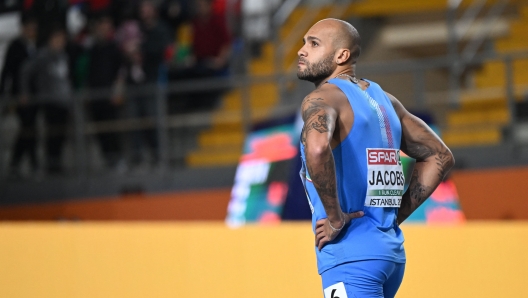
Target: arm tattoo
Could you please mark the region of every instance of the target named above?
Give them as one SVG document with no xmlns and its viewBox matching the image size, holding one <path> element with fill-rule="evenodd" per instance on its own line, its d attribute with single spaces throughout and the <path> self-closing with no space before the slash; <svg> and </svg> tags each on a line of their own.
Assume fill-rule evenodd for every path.
<svg viewBox="0 0 528 298">
<path fill-rule="evenodd" d="M 308 163 L 308 170 L 311 175 L 312 180 L 319 196 L 327 213 L 332 213 L 338 208 L 337 203 L 337 189 L 335 171 L 335 166 L 333 157 L 330 151 L 323 162 L 322 169 L 318 171 Z"/>
<path fill-rule="evenodd" d="M 323 115 L 318 115 L 318 120 L 313 122 L 312 123 L 312 128 L 316 130 L 320 133 L 328 132 L 329 130 L 328 123 L 328 116 L 326 113 Z"/>
<path fill-rule="evenodd" d="M 402 197 L 401 205 L 398 211 L 397 221 L 399 225 L 418 208 L 433 192 L 454 164 L 454 159 L 452 154 L 446 146 L 437 137 L 429 128 L 425 123 L 418 118 L 407 113 L 403 107 L 393 96 L 388 95 L 396 110 L 401 112 L 400 116 L 400 120 L 402 124 L 402 138 L 401 149 L 411 157 L 416 159 L 416 163 L 411 177 L 409 187 Z"/>
<path fill-rule="evenodd" d="M 303 103 L 303 110 L 302 115 L 305 122 L 301 134 L 301 140 L 302 144 L 306 146 L 306 140 L 307 136 L 310 131 L 315 130 L 320 133 L 324 133 L 329 131 L 329 116 L 325 111 L 324 104 L 317 102 L 324 99 L 322 98 L 306 98 Z M 306 105 L 310 105 L 306 107 Z"/>
<path fill-rule="evenodd" d="M 334 216 L 340 209 L 337 197 L 337 186 L 334 159 L 331 150 L 324 150 L 323 154 L 311 155 L 306 152 L 306 162 L 310 176 L 328 216 Z M 307 98 L 303 101 L 302 114 L 304 122 L 304 126 L 301 135 L 301 139 L 306 151 L 308 147 L 306 145 L 308 137 L 312 130 L 322 134 L 327 133 L 331 130 L 331 123 L 332 119 L 331 115 L 327 113 L 326 109 L 327 105 L 323 102 L 323 98 L 317 97 Z"/>
<path fill-rule="evenodd" d="M 307 96 L 303 101 L 303 104 L 313 101 L 319 101 L 324 100 L 323 98 L 319 97 L 311 97 Z"/>
<path fill-rule="evenodd" d="M 314 115 L 323 110 L 322 104 L 312 101 L 316 101 L 323 100 L 322 98 L 319 98 L 315 99 L 308 99 L 303 102 L 303 115 L 302 115 L 304 120 L 307 121 Z M 306 105 L 309 104 L 311 105 L 304 109 L 304 105 Z"/>
<path fill-rule="evenodd" d="M 407 150 L 408 155 L 420 161 L 424 160 L 436 153 L 433 149 L 423 144 L 428 142 L 422 137 L 416 142 L 409 141 L 405 146 Z M 414 117 L 410 117 L 411 121 L 418 127 L 420 131 L 426 134 L 424 135 L 429 135 L 430 133 L 427 127 L 425 127 L 423 123 Z M 421 132 L 416 132 L 419 133 Z"/>
<path fill-rule="evenodd" d="M 413 186 L 409 185 L 410 197 L 413 205 L 418 206 L 422 204 L 429 195 L 431 188 L 422 184 L 418 179 L 418 175 L 417 171 L 414 171 L 411 180 L 412 181 L 414 180 Z"/>
<path fill-rule="evenodd" d="M 424 160 L 431 156 L 435 154 L 435 152 L 430 148 L 422 144 L 415 142 L 410 143 L 406 144 L 406 150 L 403 150 L 410 156 L 420 161 Z"/>
<path fill-rule="evenodd" d="M 451 157 L 450 153 L 446 150 L 440 152 L 439 151 L 435 157 L 435 160 L 438 167 L 438 175 L 440 180 L 443 180 L 449 168 L 449 166 L 448 166 L 451 161 Z"/>
<path fill-rule="evenodd" d="M 420 162 L 425 165 L 418 167 L 418 161 L 413 172 L 407 192 L 403 195 L 397 218 L 399 225 L 418 208 L 434 191 L 452 166 L 454 161 L 451 154 L 446 147 L 437 151 L 433 151 L 435 158 Z"/>
<path fill-rule="evenodd" d="M 409 188 L 402 198 L 402 201 L 399 209 L 397 218 L 398 224 L 402 223 L 413 212 L 429 197 L 434 190 L 434 188 L 422 184 L 419 180 L 419 174 L 416 168 L 413 172 Z"/>
</svg>

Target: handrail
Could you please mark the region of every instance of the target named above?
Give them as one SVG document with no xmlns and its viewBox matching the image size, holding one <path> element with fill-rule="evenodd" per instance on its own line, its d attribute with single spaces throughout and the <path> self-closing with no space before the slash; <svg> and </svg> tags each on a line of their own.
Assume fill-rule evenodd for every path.
<svg viewBox="0 0 528 298">
<path fill-rule="evenodd" d="M 260 119 L 294 113 L 298 110 L 298 101 L 281 102 L 275 108 L 251 108 L 249 91 L 252 85 L 272 82 L 279 85 L 296 79 L 296 72 L 291 69 L 284 70 L 283 63 L 272 74 L 255 76 L 235 75 L 228 77 L 189 80 L 173 82 L 165 85 L 152 84 L 140 87 L 126 87 L 125 92 L 136 96 L 149 95 L 156 101 L 157 116 L 146 118 L 120 119 L 105 121 L 90 121 L 83 119 L 86 113 L 84 104 L 99 100 L 108 99 L 114 91 L 110 88 L 75 91 L 70 101 L 74 125 L 68 128 L 68 133 L 73 135 L 75 147 L 75 166 L 79 173 L 79 177 L 86 174 L 88 168 L 86 148 L 89 136 L 100 133 L 134 131 L 140 129 L 157 129 L 161 164 L 169 164 L 169 153 L 174 149 L 167 144 L 175 138 L 170 136 L 174 130 L 179 135 L 180 131 L 193 133 L 195 128 L 203 127 L 214 122 L 223 124 L 240 123 L 244 124 Z M 412 84 L 422 86 L 423 73 L 430 70 L 452 68 L 454 62 L 461 62 L 464 66 L 477 65 L 489 60 L 498 60 L 504 62 L 507 81 L 503 94 L 507 98 L 511 114 L 514 115 L 514 99 L 517 95 L 513 79 L 513 61 L 519 59 L 528 59 L 528 51 L 520 51 L 503 54 L 491 52 L 474 53 L 470 56 L 465 51 L 460 57 L 457 50 L 455 57 L 449 55 L 429 58 L 362 63 L 357 66 L 358 75 L 366 77 L 378 74 L 391 75 L 399 73 L 413 73 L 415 80 Z M 245 90 L 241 99 L 242 108 L 231 111 L 190 113 L 173 115 L 168 115 L 165 107 L 168 95 L 187 93 L 198 91 L 218 90 L 227 88 L 238 88 Z M 426 94 L 424 88 L 414 88 L 416 103 L 433 103 L 431 92 Z M 343 7 L 354 0 L 337 1 L 330 14 L 335 17 L 344 12 Z M 486 20 L 492 19 L 505 7 L 497 5 L 489 13 Z M 191 147 L 183 143 L 177 154 L 178 158 L 185 155 Z M 0 112 L 6 104 L 14 103 L 16 99 L 0 98 Z M 0 150 L 5 149 L 5 139 L 0 135 Z M 286 0 L 283 5 L 288 2 L 292 5 L 299 0 Z M 281 18 L 285 16 L 287 9 L 282 7 Z M 480 46 L 482 40 L 471 43 Z M 5 160 L 0 160 L 0 170 L 4 168 L 2 164 Z M 474 49 L 474 45 L 464 50 Z M 513 116 L 510 124 L 515 124 Z M 466 17 L 473 15 L 467 12 Z M 312 9 L 311 13 L 317 12 Z"/>
<path fill-rule="evenodd" d="M 177 94 L 202 91 L 209 91 L 230 88 L 239 88 L 243 87 L 247 84 L 252 85 L 274 82 L 281 80 L 296 79 L 296 71 L 291 71 L 282 73 L 278 71 L 268 75 L 254 75 L 247 77 L 242 75 L 234 75 L 228 78 L 215 78 L 184 80 L 171 83 L 164 87 L 166 93 L 173 94 Z M 387 74 L 418 71 L 424 71 L 441 68 L 447 68 L 451 66 L 452 62 L 449 55 L 416 59 L 403 59 L 395 61 L 367 62 L 358 64 L 356 71 L 362 75 Z M 476 54 L 472 60 L 468 61 L 469 65 L 477 65 L 490 60 L 503 60 L 510 58 L 513 60 L 524 59 L 528 59 L 528 51 L 513 51 L 506 54 L 496 53 L 484 53 Z M 83 101 L 94 101 L 100 98 L 108 98 L 108 95 L 112 94 L 112 89 L 108 88 L 98 88 L 96 89 L 79 91 L 74 94 L 74 98 L 82 98 Z M 158 84 L 152 84 L 143 86 L 130 87 L 126 89 L 126 92 L 136 95 L 152 95 L 152 90 L 158 90 Z M 16 99 L 9 96 L 2 96 L 0 99 L 0 107 L 6 104 L 16 103 Z M 247 80 L 243 80 L 244 76 Z"/>
<path fill-rule="evenodd" d="M 466 10 L 461 18 L 457 22 L 456 12 L 461 4 L 462 0 L 448 0 L 447 24 L 449 41 L 448 46 L 448 51 L 451 61 L 449 80 L 450 98 L 450 103 L 454 106 L 458 105 L 458 101 L 460 85 L 460 76 L 477 54 L 478 50 L 486 38 L 492 27 L 508 3 L 508 0 L 500 1 L 494 5 L 486 15 L 484 25 L 479 27 L 477 33 L 470 40 L 460 54 L 459 51 L 459 42 L 469 31 L 471 26 L 474 22 L 488 0 L 477 0 Z"/>
<path fill-rule="evenodd" d="M 461 16 L 459 21 L 460 25 L 457 26 L 457 30 L 455 31 L 457 36 L 457 40 L 461 39 L 468 33 L 472 23 L 475 21 L 478 15 L 482 10 L 486 4 L 487 0 L 475 0 L 470 7 L 465 10 L 463 15 Z"/>
<path fill-rule="evenodd" d="M 388 62 L 379 62 L 365 63 L 358 65 L 358 71 L 362 76 L 371 75 L 382 73 L 387 74 L 406 72 L 424 71 L 441 68 L 448 68 L 451 64 L 449 56 L 442 56 L 440 57 L 419 59 L 413 60 L 403 60 Z M 169 85 L 165 92 L 175 94 L 193 91 L 214 90 L 215 88 L 236 87 L 242 87 L 243 84 L 240 76 L 234 76 L 232 80 L 220 79 L 207 79 L 205 84 L 203 80 L 190 80 L 179 83 L 174 83 Z M 193 126 L 209 124 L 213 112 L 202 112 L 167 117 L 171 127 L 178 127 L 182 126 L 186 123 Z M 495 54 L 485 53 L 476 55 L 472 60 L 468 62 L 471 65 L 478 65 L 485 61 L 494 60 L 509 61 L 528 58 L 528 52 L 524 51 L 519 51 L 506 54 Z M 280 74 L 252 76 L 246 80 L 250 85 L 276 81 L 279 80 L 291 80 L 296 78 L 296 72 L 290 72 L 279 75 Z M 75 94 L 75 99 L 81 98 L 83 102 L 94 101 L 98 100 L 97 97 L 87 97 L 86 94 L 102 94 L 110 89 L 99 89 L 89 93 L 83 92 Z M 231 112 L 223 112 L 228 120 L 220 122 L 234 122 L 240 113 L 235 111 Z M 0 106 L 15 102 L 14 98 L 3 97 L 0 101 Z M 136 95 L 140 92 L 142 88 L 134 88 L 132 92 Z M 142 92 L 152 94 L 152 88 L 146 88 Z M 133 122 L 137 120 L 122 120 Z"/>
<path fill-rule="evenodd" d="M 404 60 L 389 62 L 380 62 L 366 63 L 359 65 L 358 72 L 364 75 L 375 74 L 379 73 L 390 74 L 405 72 L 423 71 L 440 68 L 449 67 L 451 62 L 448 56 L 428 58 L 416 60 Z M 93 134 L 103 132 L 110 132 L 127 131 L 155 127 L 156 123 L 153 119 L 145 118 L 137 119 L 123 119 L 108 121 L 99 121 L 96 123 L 87 123 L 84 129 L 84 134 Z M 216 112 L 197 112 L 193 113 L 169 116 L 167 118 L 167 127 L 171 128 L 199 126 L 207 125 L 211 123 L 211 118 Z M 242 84 L 237 75 L 234 80 L 216 79 L 207 79 L 212 84 L 204 84 L 202 80 L 191 80 L 187 81 L 183 84 L 172 84 L 166 89 L 174 93 L 178 93 L 187 92 L 191 90 L 211 90 L 226 83 L 235 82 L 231 87 L 240 87 Z M 478 54 L 469 64 L 479 64 L 485 61 L 494 60 L 509 61 L 528 58 L 528 52 L 522 51 L 518 51 L 506 54 Z M 274 81 L 278 79 L 294 79 L 297 75 L 293 72 L 280 75 L 263 75 L 250 77 L 247 81 L 253 84 Z M 227 111 L 222 113 L 223 117 L 218 121 L 221 123 L 234 123 L 239 121 L 240 112 L 236 111 Z M 282 105 L 280 109 L 283 114 L 294 113 L 297 107 L 297 104 Z M 85 91 L 81 94 L 76 94 L 86 101 L 98 100 L 91 97 L 85 97 Z M 88 94 L 101 94 L 110 90 L 109 89 L 100 89 Z M 269 111 L 268 109 L 254 109 L 257 115 Z M 3 98 L 0 102 L 4 104 L 10 102 Z M 134 93 L 135 95 L 142 88 L 135 88 Z M 147 88 L 144 92 L 151 92 L 151 88 Z M 209 85 L 213 87 L 206 87 Z"/>
<path fill-rule="evenodd" d="M 486 16 L 483 27 L 479 27 L 478 33 L 474 36 L 476 36 L 464 49 L 461 54 L 462 64 L 462 68 L 458 70 L 461 73 L 464 67 L 464 63 L 471 60 L 476 54 L 479 48 L 484 41 L 487 37 L 485 33 L 490 33 L 492 26 L 496 22 L 500 15 L 504 10 L 509 2 L 508 0 L 504 0 L 494 4 L 494 5 Z"/>
<path fill-rule="evenodd" d="M 310 8 L 304 13 L 303 17 L 300 22 L 296 23 L 295 25 L 287 36 L 284 41 L 279 44 L 280 52 L 284 52 L 288 49 L 295 45 L 295 43 L 299 40 L 301 35 L 301 31 L 306 29 L 306 28 L 314 19 L 318 12 L 316 9 Z"/>
<path fill-rule="evenodd" d="M 284 24 L 291 14 L 298 6 L 301 2 L 303 0 L 286 0 L 277 11 L 273 16 L 272 19 L 273 28 L 278 28 Z"/>
<path fill-rule="evenodd" d="M 166 168 L 171 158 L 183 158 L 191 147 L 184 141 L 176 149 L 168 145 L 170 141 L 169 129 L 182 129 L 173 131 L 183 135 L 191 133 L 193 128 L 203 127 L 212 123 L 214 115 L 214 123 L 240 123 L 243 117 L 244 109 L 220 112 L 207 112 L 169 115 L 162 108 L 165 102 L 167 93 L 178 93 L 229 87 L 249 88 L 248 85 L 261 83 L 294 80 L 296 76 L 296 72 L 286 72 L 242 78 L 239 74 L 229 79 L 223 78 L 182 81 L 165 85 L 152 85 L 141 92 L 146 92 L 155 97 L 160 115 L 147 118 L 119 119 L 108 121 L 84 121 L 83 103 L 98 99 L 86 95 L 109 93 L 109 89 L 103 89 L 79 92 L 75 93 L 71 101 L 73 106 L 73 126 L 68 128 L 67 133 L 73 135 L 75 147 L 75 168 L 79 181 L 87 181 L 89 173 L 89 168 L 87 146 L 88 136 L 101 133 L 123 132 L 147 129 L 156 129 L 158 133 L 160 164 L 160 173 L 166 173 Z M 365 76 L 376 74 L 392 74 L 410 72 L 418 73 L 433 69 L 449 68 L 453 64 L 449 55 L 440 57 L 386 62 L 363 63 L 358 66 L 358 74 Z M 528 51 L 519 51 L 506 54 L 484 53 L 477 54 L 468 64 L 477 64 L 491 60 L 502 60 L 506 66 L 507 85 L 504 90 L 511 116 L 515 114 L 514 98 L 517 94 L 513 85 L 512 61 L 519 59 L 528 59 Z M 289 115 L 299 110 L 298 101 L 292 101 L 288 104 L 281 103 L 279 107 L 269 108 L 252 109 L 251 121 L 258 119 L 266 119 Z M 422 95 L 414 97 L 424 102 L 426 98 L 429 104 L 437 102 L 429 92 L 426 97 L 423 88 L 414 90 Z M 0 109 L 15 99 L 5 100 L 0 97 Z M 4 138 L 0 137 L 0 149 L 5 149 Z M 0 162 L 0 169 L 5 168 L 3 158 Z M 142 90 L 135 88 L 133 94 L 138 94 Z M 513 116 L 510 125 L 516 124 Z M 151 87 L 157 88 L 154 95 Z M 446 96 L 441 96 L 444 102 Z M 418 79 L 414 84 L 420 83 Z M 47 129 L 47 133 L 53 132 Z"/>
</svg>

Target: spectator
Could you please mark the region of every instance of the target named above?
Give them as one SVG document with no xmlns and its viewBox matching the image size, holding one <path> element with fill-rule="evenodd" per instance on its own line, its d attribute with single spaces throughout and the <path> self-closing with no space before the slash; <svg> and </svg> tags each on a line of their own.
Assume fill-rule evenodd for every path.
<svg viewBox="0 0 528 298">
<path fill-rule="evenodd" d="M 12 41 L 8 47 L 0 79 L 0 94 L 4 94 L 9 89 L 9 94 L 14 98 L 19 97 L 20 81 L 20 75 L 23 64 L 27 60 L 33 57 L 36 53 L 36 47 L 37 25 L 36 20 L 25 17 L 22 18 L 22 29 L 21 36 Z M 21 127 L 14 145 L 10 167 L 11 174 L 15 176 L 19 176 L 19 165 L 25 153 L 29 155 L 31 167 L 33 171 L 37 170 L 38 166 L 36 154 L 36 126 L 37 106 L 26 101 L 17 104 L 16 111 Z"/>
<path fill-rule="evenodd" d="M 224 15 L 215 14 L 213 11 L 213 0 L 198 0 L 196 3 L 196 15 L 192 22 L 192 30 L 193 34 L 192 43 L 192 51 L 194 58 L 190 67 L 179 74 L 175 79 L 204 78 L 217 77 L 227 75 L 231 51 L 231 38 L 226 23 Z M 217 90 L 212 91 L 196 92 L 190 95 L 190 100 L 187 108 L 192 110 L 197 109 L 207 109 L 213 107 L 217 102 L 221 92 Z"/>
<path fill-rule="evenodd" d="M 120 25 L 124 22 L 129 20 L 132 18 L 137 18 L 137 9 L 141 0 L 112 0 L 109 6 L 110 12 L 115 25 Z"/>
<path fill-rule="evenodd" d="M 45 46 L 56 27 L 66 28 L 66 18 L 68 6 L 68 1 L 62 0 L 35 0 L 33 1 L 27 1 L 31 3 L 28 8 L 32 15 L 36 16 L 38 25 L 37 47 Z"/>
<path fill-rule="evenodd" d="M 88 74 L 87 79 L 88 87 L 95 92 L 89 105 L 91 113 L 92 119 L 96 121 L 107 121 L 116 120 L 119 114 L 119 110 L 122 103 L 122 97 L 120 93 L 112 91 L 118 91 L 122 83 L 120 79 L 119 74 L 122 64 L 123 59 L 119 49 L 113 38 L 113 25 L 112 20 L 108 17 L 104 16 L 97 19 L 95 26 L 94 43 L 92 47 L 88 50 Z M 122 154 L 121 142 L 117 133 L 111 132 L 100 132 L 97 136 L 107 166 L 111 168 L 116 167 Z"/>
<path fill-rule="evenodd" d="M 162 19 L 169 25 L 170 25 L 173 33 L 182 23 L 188 20 L 190 13 L 190 5 L 188 0 L 163 0 L 160 11 L 162 12 L 161 15 Z"/>
<path fill-rule="evenodd" d="M 231 50 L 231 38 L 226 23 L 224 15 L 218 15 L 213 13 L 212 0 L 197 0 L 197 15 L 192 22 L 193 34 L 193 53 L 196 60 L 193 71 L 196 76 L 206 77 L 222 75 L 227 71 Z"/>
<path fill-rule="evenodd" d="M 142 40 L 142 34 L 139 22 L 130 16 L 128 16 L 120 25 L 117 30 L 115 35 L 115 39 L 120 49 L 126 57 L 127 56 L 138 50 L 141 44 Z"/>
<path fill-rule="evenodd" d="M 139 47 L 135 49 L 130 49 L 127 56 L 126 68 L 126 82 L 128 87 L 127 96 L 127 105 L 130 117 L 135 118 L 139 118 L 152 117 L 156 115 L 156 104 L 154 98 L 146 92 L 145 88 L 147 80 L 143 65 L 142 56 Z M 158 163 L 158 143 L 156 130 L 150 128 L 132 132 L 132 146 L 131 167 L 138 167 L 143 161 L 143 153 L 144 141 L 151 148 L 153 159 L 153 163 Z"/>
<path fill-rule="evenodd" d="M 250 48 L 253 56 L 258 57 L 262 54 L 262 46 L 266 41 L 270 39 L 272 31 L 271 16 L 273 11 L 279 7 L 281 1 L 275 0 L 262 1 L 258 0 L 246 0 L 241 3 L 242 14 L 244 14 L 242 28 L 243 33 Z"/>
<path fill-rule="evenodd" d="M 153 1 L 145 0 L 140 3 L 140 15 L 142 35 L 141 43 L 136 48 L 134 43 L 136 34 L 129 34 L 128 41 L 124 43 L 128 58 L 127 73 L 127 81 L 128 85 L 143 88 L 137 92 L 129 92 L 128 103 L 129 115 L 134 118 L 155 118 L 157 114 L 157 107 L 155 95 L 161 67 L 164 61 L 164 57 L 170 42 L 168 31 L 164 24 L 159 20 L 157 8 Z M 134 132 L 132 136 L 133 149 L 132 156 L 132 166 L 137 166 L 143 162 L 143 154 L 142 150 L 145 143 L 150 147 L 152 154 L 152 163 L 157 164 L 159 160 L 158 149 L 158 137 L 155 129 L 150 128 Z M 123 32 L 133 33 L 131 23 L 128 30 Z"/>
<path fill-rule="evenodd" d="M 159 20 L 157 8 L 152 0 L 143 0 L 140 5 L 140 16 L 143 34 L 143 40 L 141 46 L 141 50 L 143 58 L 143 66 L 148 84 L 149 83 L 156 83 L 158 80 L 161 65 L 164 60 L 166 51 L 170 45 L 171 39 L 167 27 Z"/>
<path fill-rule="evenodd" d="M 71 98 L 71 88 L 68 74 L 69 70 L 68 63 L 68 57 L 65 51 L 66 43 L 66 32 L 61 28 L 52 30 L 46 47 L 42 48 L 37 54 L 35 58 L 27 62 L 22 72 L 21 81 L 21 102 L 29 102 L 30 99 L 34 102 L 42 103 L 45 120 L 48 126 L 48 130 L 46 136 L 46 144 L 47 170 L 51 173 L 58 173 L 62 171 L 62 164 L 61 160 L 69 111 L 68 108 Z M 30 98 L 32 81 L 34 83 L 36 97 Z"/>
</svg>

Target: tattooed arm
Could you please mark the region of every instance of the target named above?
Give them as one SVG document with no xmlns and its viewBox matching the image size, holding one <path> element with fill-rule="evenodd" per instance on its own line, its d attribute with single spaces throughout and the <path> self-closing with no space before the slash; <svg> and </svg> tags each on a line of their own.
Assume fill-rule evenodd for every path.
<svg viewBox="0 0 528 298">
<path fill-rule="evenodd" d="M 316 224 L 316 245 L 320 249 L 328 242 L 332 241 L 338 235 L 340 231 L 348 222 L 354 218 L 361 217 L 364 213 L 358 212 L 347 214 L 343 213 L 337 195 L 336 174 L 333 154 L 331 148 L 331 142 L 335 129 L 338 113 L 329 103 L 329 94 L 324 94 L 316 92 L 306 97 L 304 100 L 301 108 L 304 125 L 301 138 L 305 149 L 306 164 L 313 183 L 324 207 L 327 217 L 326 219 L 319 220 Z"/>
<path fill-rule="evenodd" d="M 328 218 L 334 227 L 341 227 L 343 220 L 339 203 L 337 197 L 336 178 L 334 161 L 330 143 L 335 127 L 337 115 L 336 111 L 326 103 L 324 99 L 319 97 L 306 97 L 302 106 L 302 113 L 304 124 L 302 135 L 302 140 L 305 147 L 305 152 L 307 167 L 315 187 L 324 206 Z"/>
<path fill-rule="evenodd" d="M 426 200 L 434 191 L 454 164 L 454 158 L 450 150 L 434 132 L 421 120 L 407 111 L 399 101 L 393 96 L 387 93 L 400 119 L 402 130 L 402 140 L 401 147 L 402 151 L 417 161 L 412 174 L 408 189 L 402 198 L 402 202 L 398 212 L 397 220 L 399 225 Z"/>
</svg>

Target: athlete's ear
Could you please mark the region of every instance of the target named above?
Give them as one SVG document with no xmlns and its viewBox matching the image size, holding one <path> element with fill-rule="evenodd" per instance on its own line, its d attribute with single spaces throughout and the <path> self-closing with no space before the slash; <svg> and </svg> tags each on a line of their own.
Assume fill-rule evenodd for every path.
<svg viewBox="0 0 528 298">
<path fill-rule="evenodd" d="M 339 65 L 341 65 L 347 62 L 350 58 L 350 50 L 346 49 L 338 49 L 336 52 L 336 63 Z"/>
</svg>

